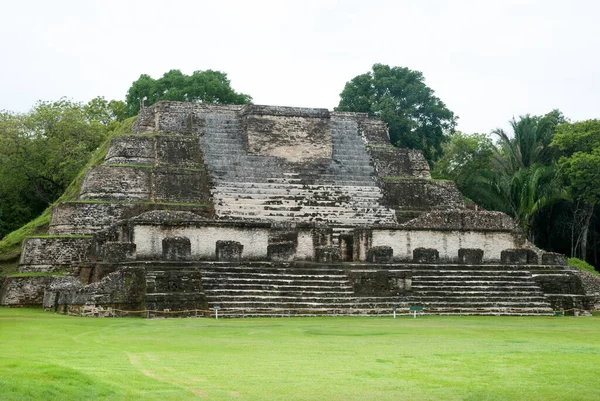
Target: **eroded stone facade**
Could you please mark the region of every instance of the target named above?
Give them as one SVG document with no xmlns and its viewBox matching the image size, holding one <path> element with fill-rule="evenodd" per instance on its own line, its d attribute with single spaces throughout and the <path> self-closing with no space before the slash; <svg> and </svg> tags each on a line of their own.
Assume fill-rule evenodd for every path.
<svg viewBox="0 0 600 401">
<path fill-rule="evenodd" d="M 500 213 L 467 211 L 453 182 L 431 180 L 427 163 L 419 151 L 394 148 L 390 143 L 385 123 L 364 114 L 330 112 L 326 110 L 263 106 L 228 106 L 170 102 L 160 102 L 141 111 L 132 133 L 113 139 L 104 163 L 87 170 L 78 201 L 56 205 L 50 223 L 51 238 L 30 238 L 24 243 L 21 272 L 48 273 L 42 277 L 8 277 L 1 286 L 0 303 L 7 305 L 44 303 L 45 308 L 72 313 L 119 315 L 136 311 L 145 316 L 159 315 L 162 310 L 195 316 L 209 314 L 217 305 L 231 316 L 249 316 L 260 313 L 309 315 L 318 314 L 379 314 L 418 303 L 434 313 L 544 314 L 566 306 L 588 307 L 595 300 L 559 254 L 546 254 L 528 245 L 512 219 Z"/>
</svg>

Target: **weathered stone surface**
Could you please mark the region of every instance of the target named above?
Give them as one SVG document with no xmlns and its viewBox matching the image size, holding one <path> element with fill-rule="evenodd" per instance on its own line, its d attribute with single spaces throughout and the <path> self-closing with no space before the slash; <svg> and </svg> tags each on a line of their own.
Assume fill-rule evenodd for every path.
<svg viewBox="0 0 600 401">
<path fill-rule="evenodd" d="M 242 258 L 243 250 L 244 246 L 239 242 L 235 241 L 231 241 L 218 240 L 216 243 L 216 253 L 218 261 L 239 262 Z"/>
<path fill-rule="evenodd" d="M 419 151 L 411 149 L 401 149 L 391 145 L 383 146 L 372 145 L 367 147 L 370 155 L 373 160 L 376 171 L 380 177 L 396 177 L 431 178 L 430 173 L 429 166 L 422 153 Z"/>
<path fill-rule="evenodd" d="M 93 233 L 89 249 L 72 258 L 55 251 L 51 243 L 38 247 L 38 256 L 47 250 L 56 264 L 47 264 L 45 256 L 21 265 L 20 270 L 50 271 L 54 269 L 72 273 L 73 278 L 57 280 L 47 288 L 45 306 L 73 313 L 113 316 L 120 310 L 154 310 L 148 316 L 174 316 L 171 311 L 192 317 L 215 305 L 244 312 L 269 308 L 344 313 L 389 313 L 394 305 L 421 302 L 435 307 L 478 306 L 491 313 L 511 313 L 515 306 L 526 308 L 527 313 L 548 313 L 550 304 L 541 291 L 554 291 L 552 303 L 590 304 L 588 295 L 566 293 L 577 291 L 577 275 L 558 263 L 560 258 L 545 257 L 550 262 L 535 268 L 540 280 L 534 282 L 531 266 L 512 265 L 508 273 L 499 264 L 502 250 L 524 248 L 524 238 L 509 216 L 496 213 L 466 211 L 454 183 L 429 180 L 429 168 L 420 151 L 392 148 L 385 123 L 364 114 L 330 112 L 326 110 L 251 105 L 231 106 L 174 102 L 161 102 L 141 110 L 132 135 L 114 139 L 104 164 L 89 170 L 80 191 L 82 201 L 56 206 L 51 223 L 52 233 Z M 473 282 L 488 282 L 489 301 Z M 0 299 L 15 299 L 11 290 Z M 39 300 L 39 287 L 30 298 Z M 518 254 L 504 257 L 518 262 Z"/>
<path fill-rule="evenodd" d="M 80 314 L 84 305 L 92 305 L 115 308 L 129 311 L 144 310 L 145 305 L 146 282 L 144 269 L 123 267 L 113 273 L 109 274 L 98 282 L 81 287 L 74 286 L 70 286 L 65 289 L 57 289 L 54 296 L 55 308 L 71 314 Z M 48 307 L 50 307 L 52 299 L 48 298 Z"/>
<path fill-rule="evenodd" d="M 391 263 L 393 260 L 393 249 L 388 246 L 377 246 L 368 250 L 367 255 L 367 261 L 373 263 Z"/>
<path fill-rule="evenodd" d="M 540 262 L 544 265 L 548 265 L 567 266 L 568 264 L 568 260 L 567 256 L 562 254 L 551 252 L 546 252 L 542 253 L 542 262 Z"/>
<path fill-rule="evenodd" d="M 419 178 L 401 177 L 403 178 L 386 178 L 382 180 L 383 198 L 381 203 L 393 209 L 424 211 L 439 209 L 454 209 L 463 208 L 464 204 L 461 196 L 454 182 L 444 181 L 438 181 Z"/>
<path fill-rule="evenodd" d="M 296 248 L 297 244 L 292 241 L 282 241 L 284 242 L 271 243 L 268 245 L 267 252 L 269 260 L 276 262 L 288 262 L 293 260 L 296 252 Z"/>
<path fill-rule="evenodd" d="M 466 264 L 479 264 L 483 263 L 484 252 L 482 249 L 472 248 L 460 248 L 458 252 L 458 257 L 459 263 Z"/>
<path fill-rule="evenodd" d="M 507 249 L 501 252 L 501 262 L 508 264 L 538 264 L 538 256 L 536 252 L 532 250 L 528 249 Z"/>
<path fill-rule="evenodd" d="M 278 108 L 279 113 L 275 114 L 271 108 L 264 114 L 257 114 L 256 107 L 252 107 L 244 120 L 247 137 L 249 154 L 278 157 L 293 163 L 306 162 L 317 159 L 330 159 L 332 154 L 332 139 L 330 119 L 328 111 L 324 110 L 316 115 L 298 115 L 298 109 L 290 108 Z"/>
<path fill-rule="evenodd" d="M 392 272 L 384 270 L 375 270 L 373 271 L 351 271 L 348 273 L 355 295 L 359 296 L 380 296 L 397 297 L 411 291 L 411 274 L 409 271 L 399 272 Z"/>
<path fill-rule="evenodd" d="M 340 261 L 340 250 L 341 249 L 327 246 L 320 246 L 315 248 L 315 258 L 318 263 L 336 263 Z"/>
<path fill-rule="evenodd" d="M 82 184 L 80 194 L 80 199 L 117 200 L 150 200 L 150 181 L 151 169 L 139 167 L 121 166 L 96 166 L 87 170 Z"/>
<path fill-rule="evenodd" d="M 54 277 L 48 276 L 43 276 L 41 277 L 5 277 L 0 288 L 0 305 L 5 306 L 32 306 L 42 304 L 45 289 L 52 281 Z"/>
<path fill-rule="evenodd" d="M 173 237 L 167 237 L 162 240 L 162 249 L 163 259 L 172 261 L 185 260 L 189 260 L 191 256 L 191 243 L 189 238 L 178 236 Z"/>
<path fill-rule="evenodd" d="M 119 262 L 135 260 L 136 256 L 136 244 L 128 242 L 123 242 L 109 241 L 102 244 L 102 259 L 107 262 Z"/>
<path fill-rule="evenodd" d="M 564 271 L 563 272 L 541 273 L 536 273 L 534 276 L 535 281 L 539 284 L 545 294 L 562 294 L 585 295 L 581 280 L 577 276 Z"/>
<path fill-rule="evenodd" d="M 189 168 L 204 169 L 202 151 L 197 137 L 193 136 L 170 136 L 160 135 L 155 137 L 156 145 L 156 164 L 162 166 L 186 167 Z"/>
<path fill-rule="evenodd" d="M 421 216 L 402 225 L 402 227 L 409 228 L 418 228 L 432 230 L 471 231 L 471 230 L 484 231 L 508 231 L 518 233 L 520 230 L 513 220 L 506 214 L 499 212 L 475 211 L 464 209 L 454 209 L 443 211 L 432 211 Z"/>
<path fill-rule="evenodd" d="M 145 203 L 71 202 L 54 205 L 49 230 L 50 234 L 91 234 L 109 227 L 122 220 L 131 218 L 140 215 L 145 212 L 167 208 L 172 211 L 186 211 L 203 218 L 213 218 L 213 210 L 211 206 L 193 204 L 189 205 L 183 204 Z"/>
<path fill-rule="evenodd" d="M 436 263 L 439 259 L 439 253 L 437 249 L 429 248 L 417 248 L 413 250 L 413 261 L 417 263 Z"/>
<path fill-rule="evenodd" d="M 119 136 L 112 139 L 109 149 L 105 158 L 105 164 L 126 164 L 149 165 L 155 165 L 155 154 L 154 137 L 130 136 Z"/>
<path fill-rule="evenodd" d="M 52 237 L 42 238 L 28 238 L 24 240 L 20 262 L 21 267 L 20 272 L 50 272 L 68 266 L 86 261 L 90 257 L 92 237 Z"/>
<path fill-rule="evenodd" d="M 163 202 L 204 203 L 210 201 L 209 190 L 210 185 L 209 180 L 206 174 L 203 170 L 192 170 L 168 168 L 157 168 L 152 170 L 152 190 L 151 197 L 154 202 Z"/>
</svg>

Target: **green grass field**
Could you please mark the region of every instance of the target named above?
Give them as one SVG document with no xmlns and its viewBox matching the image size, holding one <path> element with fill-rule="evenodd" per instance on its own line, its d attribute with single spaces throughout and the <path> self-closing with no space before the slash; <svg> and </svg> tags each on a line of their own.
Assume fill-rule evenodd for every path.
<svg viewBox="0 0 600 401">
<path fill-rule="evenodd" d="M 426 316 L 415 319 L 409 317 L 339 318 L 175 319 L 146 320 L 134 318 L 84 318 L 56 315 L 37 310 L 0 308 L 0 400 L 184 400 L 191 399 L 224 400 L 468 400 L 600 400 L 598 369 L 600 365 L 600 317 L 450 317 Z"/>
</svg>

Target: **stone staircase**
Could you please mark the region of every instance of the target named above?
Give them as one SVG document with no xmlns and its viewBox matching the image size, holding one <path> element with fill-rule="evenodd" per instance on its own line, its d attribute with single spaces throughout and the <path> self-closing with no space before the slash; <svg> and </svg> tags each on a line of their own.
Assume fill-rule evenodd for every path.
<svg viewBox="0 0 600 401">
<path fill-rule="evenodd" d="M 355 122 L 332 120 L 332 160 L 319 161 L 318 166 L 292 166 L 277 157 L 255 155 L 247 153 L 242 132 L 242 118 L 236 114 L 206 116 L 206 132 L 200 138 L 206 164 L 214 184 L 212 195 L 217 218 L 234 219 L 283 221 L 315 221 L 348 225 L 358 225 L 395 222 L 395 211 L 380 205 L 382 194 L 375 180 L 375 173 L 364 143 L 358 134 Z"/>
<path fill-rule="evenodd" d="M 412 278 L 412 294 L 408 300 L 409 304 L 422 306 L 427 313 L 442 314 L 512 315 L 552 315 L 553 311 L 548 301 L 544 296 L 539 286 L 534 280 L 530 271 L 524 266 L 479 265 L 475 266 L 465 265 L 434 265 L 427 267 L 418 267 L 414 270 Z"/>
<path fill-rule="evenodd" d="M 290 267 L 274 266 L 269 263 L 258 263 L 248 264 L 242 267 L 226 263 L 216 263 L 208 267 L 204 267 L 202 273 L 204 287 L 209 307 L 220 306 L 220 315 L 229 317 L 277 316 L 358 315 L 390 314 L 393 307 L 397 302 L 397 298 L 387 297 L 355 297 L 353 290 L 345 270 L 339 267 L 320 266 L 310 267 Z"/>
<path fill-rule="evenodd" d="M 243 266 L 218 262 L 202 266 L 202 280 L 209 308 L 220 307 L 220 315 L 230 317 L 275 316 L 356 315 L 391 315 L 394 307 L 398 307 L 398 313 L 406 313 L 411 305 L 423 306 L 425 314 L 448 315 L 553 315 L 553 310 L 529 272 L 520 266 L 511 266 L 509 271 L 498 265 L 467 266 L 463 265 L 422 265 L 408 264 L 383 266 L 359 264 L 345 266 L 305 265 L 301 267 L 276 266 L 267 262 L 247 264 Z M 356 296 L 348 277 L 348 269 L 354 271 L 383 270 L 412 270 L 412 292 L 406 296 Z"/>
</svg>

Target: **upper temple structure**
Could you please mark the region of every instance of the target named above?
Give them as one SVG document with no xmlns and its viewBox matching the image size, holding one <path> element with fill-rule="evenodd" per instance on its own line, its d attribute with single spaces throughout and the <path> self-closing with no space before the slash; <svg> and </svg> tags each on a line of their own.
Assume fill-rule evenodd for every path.
<svg viewBox="0 0 600 401">
<path fill-rule="evenodd" d="M 86 171 L 77 200 L 54 205 L 48 236 L 27 238 L 23 246 L 19 275 L 6 278 L 0 290 L 0 305 L 42 305 L 46 308 L 73 314 L 92 313 L 97 315 L 135 313 L 156 317 L 166 313 L 203 316 L 216 309 L 228 316 L 344 314 L 381 314 L 418 305 L 430 313 L 525 314 L 553 314 L 555 309 L 586 308 L 598 300 L 588 296 L 578 274 L 567 267 L 564 255 L 543 252 L 527 243 L 511 218 L 501 213 L 466 209 L 454 182 L 431 180 L 428 164 L 419 151 L 391 147 L 385 123 L 364 114 L 331 112 L 318 109 L 245 105 L 241 106 L 172 102 L 161 102 L 141 110 L 130 134 L 113 138 L 103 163 Z"/>
</svg>

